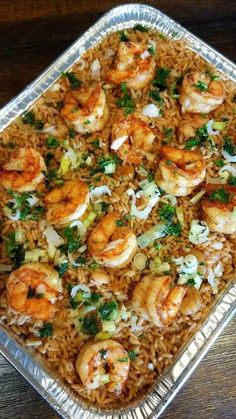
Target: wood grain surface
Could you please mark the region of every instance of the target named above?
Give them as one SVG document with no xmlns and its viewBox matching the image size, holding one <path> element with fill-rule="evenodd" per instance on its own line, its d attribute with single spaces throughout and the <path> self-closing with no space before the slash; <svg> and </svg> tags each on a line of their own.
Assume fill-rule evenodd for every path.
<svg viewBox="0 0 236 419">
<path fill-rule="evenodd" d="M 125 1 L 107 0 L 0 0 L 0 107 L 18 93 L 39 74 L 82 33 L 104 13 L 112 7 L 125 3 Z M 229 324 L 214 346 L 201 363 L 175 399 L 169 406 L 162 417 L 166 419 L 236 419 L 236 322 L 234 318 Z M 232 60 L 236 58 L 235 44 L 236 22 L 236 0 L 159 0 L 159 1 L 140 1 L 158 8 L 176 20 Z M 27 382 L 0 355 L 0 419 L 55 419 L 59 417 Z"/>
</svg>

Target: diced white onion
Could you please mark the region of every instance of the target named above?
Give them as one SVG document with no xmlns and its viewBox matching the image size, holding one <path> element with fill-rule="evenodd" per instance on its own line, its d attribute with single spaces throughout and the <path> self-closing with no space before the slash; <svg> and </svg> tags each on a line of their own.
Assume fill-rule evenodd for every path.
<svg viewBox="0 0 236 419">
<path fill-rule="evenodd" d="M 149 199 L 149 201 L 147 205 L 143 210 L 139 210 L 136 206 L 136 196 L 134 190 L 130 188 L 129 190 L 128 188 L 127 194 L 132 197 L 132 201 L 131 206 L 130 215 L 140 219 L 146 219 L 152 210 L 152 209 L 156 204 L 159 200 L 159 195 L 157 195 Z"/>
<path fill-rule="evenodd" d="M 143 330 L 143 327 L 142 326 L 137 324 L 138 322 L 138 317 L 135 315 L 134 314 L 131 318 L 131 331 L 134 332 Z"/>
<path fill-rule="evenodd" d="M 56 132 L 56 128 L 58 128 L 54 125 L 52 126 L 50 126 L 42 129 L 41 132 L 44 133 L 51 133 L 55 134 Z"/>
<path fill-rule="evenodd" d="M 18 221 L 20 220 L 21 212 L 17 208 L 15 215 L 12 215 L 12 210 L 9 208 L 5 206 L 3 208 L 4 213 L 10 220 L 14 221 Z"/>
<path fill-rule="evenodd" d="M 89 287 L 83 284 L 79 284 L 75 286 L 71 289 L 71 294 L 70 294 L 73 299 L 78 291 L 82 291 L 84 293 L 82 294 L 87 294 L 89 297 L 91 294 Z"/>
<path fill-rule="evenodd" d="M 95 188 L 90 191 L 90 197 L 92 198 L 96 196 L 99 196 L 107 194 L 110 196 L 111 196 L 111 191 L 108 186 L 104 185 L 102 185 L 100 186 Z"/>
<path fill-rule="evenodd" d="M 188 237 L 190 242 L 197 245 L 197 244 L 201 244 L 207 241 L 208 239 L 209 229 L 207 223 L 204 221 L 196 220 L 192 220 L 189 233 L 189 237 Z"/>
<path fill-rule="evenodd" d="M 189 202 L 194 205 L 195 204 L 201 199 L 206 192 L 205 190 L 201 190 L 203 191 L 198 192 L 195 196 L 191 198 Z"/>
<path fill-rule="evenodd" d="M 182 227 L 184 224 L 184 216 L 183 209 L 179 207 L 177 207 L 176 210 L 176 214 L 179 221 Z"/>
<path fill-rule="evenodd" d="M 136 268 L 137 269 L 141 271 L 145 268 L 147 260 L 147 258 L 145 254 L 141 253 L 137 253 L 134 257 L 133 261 L 134 265 Z"/>
<path fill-rule="evenodd" d="M 223 147 L 222 150 L 222 154 L 225 159 L 230 162 L 235 163 L 236 161 L 236 155 L 230 155 Z"/>
<path fill-rule="evenodd" d="M 153 226 L 150 229 L 140 236 L 139 236 L 137 240 L 138 244 L 141 248 L 145 248 L 153 243 L 156 239 L 160 238 L 165 237 L 166 233 L 165 231 L 166 227 L 166 225 L 164 222 Z"/>
<path fill-rule="evenodd" d="M 153 368 L 155 368 L 153 363 L 148 363 L 148 369 L 152 371 L 155 369 Z"/>
<path fill-rule="evenodd" d="M 64 243 L 64 239 L 60 236 L 52 226 L 48 226 L 43 233 L 44 237 L 45 236 L 48 243 L 48 244 L 52 244 L 53 246 L 58 247 Z"/>
<path fill-rule="evenodd" d="M 107 164 L 106 163 L 104 173 L 107 174 L 111 174 L 115 172 L 116 170 L 116 164 L 113 162 L 111 162 Z"/>
<path fill-rule="evenodd" d="M 33 195 L 30 195 L 27 199 L 28 202 L 31 207 L 35 205 L 39 200 L 40 199 Z"/>
<path fill-rule="evenodd" d="M 148 172 L 144 167 L 140 166 L 139 166 L 137 170 L 137 173 L 143 177 L 148 177 Z"/>
<path fill-rule="evenodd" d="M 100 61 L 97 59 L 95 59 L 91 65 L 91 75 L 93 79 L 98 79 L 100 76 L 100 72 L 101 68 Z"/>
<path fill-rule="evenodd" d="M 68 259 L 70 262 L 72 266 L 76 267 L 80 267 L 81 265 L 81 263 L 80 262 L 76 262 L 76 261 L 73 257 L 72 253 L 68 253 Z"/>
<path fill-rule="evenodd" d="M 168 203 L 169 201 L 172 206 L 176 206 L 177 204 L 177 198 L 174 196 L 170 194 L 166 194 L 168 195 L 165 195 L 161 197 L 161 201 L 165 202 L 167 201 Z"/>
<path fill-rule="evenodd" d="M 145 59 L 150 56 L 150 54 L 146 49 L 140 56 L 141 59 Z"/>
<path fill-rule="evenodd" d="M 160 114 L 160 110 L 155 104 L 151 103 L 147 105 L 142 109 L 142 114 L 145 116 L 152 118 L 155 118 L 160 117 L 161 113 Z"/>
<path fill-rule="evenodd" d="M 102 323 L 102 327 L 103 331 L 107 332 L 112 333 L 116 332 L 116 326 L 114 321 L 112 320 L 104 320 Z"/>
<path fill-rule="evenodd" d="M 127 139 L 128 139 L 128 135 L 124 135 L 124 136 L 117 138 L 113 141 L 111 145 L 111 149 L 116 150 L 118 150 Z"/>
<path fill-rule="evenodd" d="M 207 133 L 210 135 L 219 135 L 220 130 L 219 132 L 219 130 L 215 130 L 213 129 L 213 125 L 215 121 L 213 119 L 209 121 L 208 121 L 207 125 L 206 123 Z"/>
<path fill-rule="evenodd" d="M 75 227 L 75 225 L 78 229 L 80 236 L 86 235 L 85 234 L 87 230 L 83 222 L 79 221 L 80 220 L 76 220 L 74 221 L 70 224 L 70 228 Z"/>
</svg>

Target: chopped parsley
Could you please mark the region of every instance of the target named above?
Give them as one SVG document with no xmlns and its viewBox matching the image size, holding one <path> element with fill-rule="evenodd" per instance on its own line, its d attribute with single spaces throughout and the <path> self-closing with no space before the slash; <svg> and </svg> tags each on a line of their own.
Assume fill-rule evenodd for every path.
<svg viewBox="0 0 236 419">
<path fill-rule="evenodd" d="M 205 74 L 210 77 L 210 78 L 212 81 L 217 80 L 219 80 L 219 76 L 213 73 L 209 70 L 206 70 Z"/>
<path fill-rule="evenodd" d="M 236 148 L 232 141 L 232 138 L 227 136 L 225 136 L 224 139 L 224 143 L 223 148 L 227 153 L 231 155 L 235 155 L 236 153 Z"/>
<path fill-rule="evenodd" d="M 92 122 L 90 120 L 86 120 L 84 123 L 84 125 L 88 125 Z"/>
<path fill-rule="evenodd" d="M 173 133 L 173 128 L 169 128 L 167 127 L 165 128 L 164 129 L 164 134 L 165 138 L 170 139 L 172 137 Z"/>
<path fill-rule="evenodd" d="M 67 77 L 70 83 L 70 88 L 72 89 L 76 89 L 80 87 L 82 83 L 76 76 L 74 72 L 70 72 L 66 71 L 68 72 L 62 73 L 62 77 L 66 78 Z"/>
<path fill-rule="evenodd" d="M 52 323 L 48 322 L 44 322 L 43 326 L 42 327 L 39 331 L 40 337 L 51 337 L 53 334 L 53 327 Z"/>
<path fill-rule="evenodd" d="M 183 76 L 178 76 L 180 77 L 176 77 L 175 80 L 170 87 L 169 92 L 170 90 L 170 94 L 173 99 L 178 99 L 179 97 L 179 91 L 183 78 Z"/>
<path fill-rule="evenodd" d="M 99 268 L 99 264 L 95 261 L 94 261 L 89 264 L 91 265 L 88 265 L 89 268 L 93 270 L 95 270 Z"/>
<path fill-rule="evenodd" d="M 140 24 L 136 24 L 133 28 L 133 30 L 143 32 L 148 32 L 148 28 Z"/>
<path fill-rule="evenodd" d="M 196 280 L 195 282 L 194 278 L 189 278 L 186 283 L 186 285 L 190 287 L 194 287 L 196 284 Z"/>
<path fill-rule="evenodd" d="M 204 146 L 207 142 L 212 146 L 213 146 L 212 141 L 207 131 L 207 126 L 205 123 L 204 125 L 196 130 L 196 136 L 191 138 L 186 142 L 185 147 L 186 150 L 190 150 L 195 147 L 198 146 Z"/>
<path fill-rule="evenodd" d="M 72 128 L 69 128 L 69 129 L 68 133 L 70 138 L 73 139 L 74 139 L 76 135 L 76 131 Z"/>
<path fill-rule="evenodd" d="M 200 80 L 196 83 L 192 85 L 201 92 L 204 92 L 208 90 L 208 85 L 203 81 Z"/>
<path fill-rule="evenodd" d="M 138 354 L 134 351 L 133 350 L 129 350 L 128 353 L 129 359 L 132 360 L 136 359 L 136 358 Z"/>
<path fill-rule="evenodd" d="M 176 213 L 176 211 L 175 207 L 174 207 L 169 204 L 162 204 L 161 208 L 159 210 L 159 215 L 161 220 L 165 220 L 169 222 L 172 222 L 174 217 L 175 217 Z"/>
<path fill-rule="evenodd" d="M 66 239 L 66 243 L 60 246 L 60 249 L 64 251 L 66 254 L 67 252 L 71 253 L 78 249 L 81 245 L 81 239 L 77 232 L 77 226 L 71 227 L 67 226 L 69 227 L 64 228 L 63 234 Z"/>
<path fill-rule="evenodd" d="M 121 161 L 117 155 L 115 154 L 109 154 L 105 155 L 101 155 L 99 156 L 97 161 L 98 161 L 99 168 L 101 172 L 106 172 L 106 167 L 112 164 L 113 164 L 117 165 L 121 163 Z"/>
<path fill-rule="evenodd" d="M 217 159 L 219 160 L 215 160 L 215 163 L 214 161 L 215 166 L 220 168 L 224 166 L 224 161 L 221 159 Z"/>
<path fill-rule="evenodd" d="M 91 143 L 94 147 L 94 148 L 99 149 L 97 148 L 101 148 L 100 145 L 100 140 L 97 136 Z"/>
<path fill-rule="evenodd" d="M 121 42 L 125 42 L 129 41 L 129 39 L 127 35 L 124 30 L 120 30 L 122 31 L 119 31 L 120 40 Z"/>
<path fill-rule="evenodd" d="M 12 190 L 7 191 L 13 199 L 13 201 L 10 201 L 7 206 L 11 209 L 11 211 L 17 212 L 18 210 L 19 214 L 19 220 L 27 220 L 25 219 L 37 221 L 39 217 L 42 213 L 44 211 L 44 207 L 40 205 L 30 205 L 30 200 L 32 197 L 32 195 L 24 192 L 21 194 L 17 193 Z"/>
<path fill-rule="evenodd" d="M 108 350 L 103 349 L 99 350 L 99 351 L 101 358 L 101 359 L 105 359 L 106 356 L 108 352 Z"/>
<path fill-rule="evenodd" d="M 232 186 L 236 186 L 236 176 L 230 176 L 228 182 L 228 184 Z"/>
<path fill-rule="evenodd" d="M 50 135 L 49 135 L 46 141 L 46 145 L 50 148 L 53 148 L 54 149 L 59 147 L 60 145 L 60 144 L 56 138 L 54 136 Z"/>
<path fill-rule="evenodd" d="M 156 70 L 156 76 L 154 80 L 152 82 L 153 85 L 158 88 L 162 91 L 166 89 L 167 87 L 167 80 L 170 74 L 170 69 L 162 67 L 161 67 Z"/>
<path fill-rule="evenodd" d="M 22 119 L 23 124 L 27 124 L 33 127 L 37 130 L 42 130 L 43 126 L 44 126 L 44 122 L 38 119 L 37 120 L 33 111 L 29 111 L 24 113 L 21 119 Z"/>
<path fill-rule="evenodd" d="M 21 264 L 25 257 L 25 251 L 23 245 L 16 242 L 16 235 L 15 231 L 13 232 L 11 232 L 8 236 L 8 240 L 6 244 L 6 249 L 8 254 L 10 258 L 13 262 L 13 265 L 15 269 L 19 268 Z"/>
<path fill-rule="evenodd" d="M 100 313 L 101 320 L 110 320 L 112 319 L 112 315 L 117 311 L 118 306 L 116 301 L 109 301 L 111 302 L 106 302 L 100 305 L 100 306 L 98 309 L 99 315 Z"/>
<path fill-rule="evenodd" d="M 175 223 L 176 215 L 176 208 L 172 206 L 169 204 L 162 204 L 162 205 L 159 210 L 159 216 L 161 220 L 165 220 L 166 221 L 165 230 L 166 235 L 170 235 L 179 236 L 181 233 L 181 225 L 178 221 L 176 222 Z"/>
<path fill-rule="evenodd" d="M 217 201 L 225 203 L 228 203 L 230 199 L 230 195 L 223 187 L 215 190 L 210 193 L 208 198 L 213 201 Z"/>
<path fill-rule="evenodd" d="M 95 336 L 100 330 L 99 323 L 97 318 L 95 315 L 91 315 L 91 316 L 84 317 L 82 320 L 82 324 L 81 329 L 83 333 L 84 334 L 90 336 Z"/>
<path fill-rule="evenodd" d="M 135 105 L 129 92 L 127 88 L 126 83 L 121 83 L 121 85 L 120 87 L 123 94 L 123 95 L 121 98 L 117 99 L 116 104 L 119 108 L 123 108 L 124 112 L 124 115 L 127 116 L 132 113 L 135 109 Z"/>
<path fill-rule="evenodd" d="M 147 50 L 148 51 L 150 55 L 155 56 L 156 52 L 156 50 L 154 46 L 152 45 L 150 45 Z"/>
<path fill-rule="evenodd" d="M 48 152 L 46 155 L 45 160 L 46 166 L 49 166 L 51 162 L 54 157 L 54 154 L 52 152 Z"/>
<path fill-rule="evenodd" d="M 151 99 L 156 102 L 160 104 L 161 105 L 165 104 L 164 103 L 164 101 L 160 94 L 160 92 L 158 88 L 155 89 L 151 90 L 150 90 L 148 94 Z"/>
<path fill-rule="evenodd" d="M 61 110 L 64 106 L 64 102 L 62 99 L 61 101 L 57 101 L 56 106 L 56 108 L 57 110 Z"/>
<path fill-rule="evenodd" d="M 69 267 L 69 262 L 65 260 L 66 261 L 61 262 L 60 264 L 56 266 L 56 268 L 58 272 L 60 277 L 61 277 L 65 274 Z"/>
</svg>

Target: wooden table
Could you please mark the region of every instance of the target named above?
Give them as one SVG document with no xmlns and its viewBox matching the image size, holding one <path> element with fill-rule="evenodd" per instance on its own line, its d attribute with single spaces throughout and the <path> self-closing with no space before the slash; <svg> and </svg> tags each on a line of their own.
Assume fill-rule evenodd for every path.
<svg viewBox="0 0 236 419">
<path fill-rule="evenodd" d="M 112 7 L 127 2 L 123 1 L 99 0 L 1 0 L 0 5 L 0 107 L 13 97 L 30 82 L 78 37 L 83 32 L 105 12 Z M 182 419 L 236 419 L 236 322 L 234 318 L 230 323 L 213 348 L 208 354 L 176 398 L 166 410 L 162 418 L 169 419 L 177 418 Z M 231 59 L 235 60 L 236 56 L 235 45 L 236 21 L 236 1 L 228 0 L 161 0 L 140 2 L 153 5 L 172 17 Z M 0 356 L 0 419 L 38 419 L 54 419 L 59 417 L 24 379 Z"/>
</svg>

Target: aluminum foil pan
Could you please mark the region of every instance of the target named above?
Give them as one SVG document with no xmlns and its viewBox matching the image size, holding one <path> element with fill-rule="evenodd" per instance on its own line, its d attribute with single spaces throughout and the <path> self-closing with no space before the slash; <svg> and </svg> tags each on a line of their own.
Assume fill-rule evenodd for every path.
<svg viewBox="0 0 236 419">
<path fill-rule="evenodd" d="M 172 365 L 156 383 L 146 397 L 135 404 L 116 411 L 104 411 L 94 408 L 88 409 L 68 387 L 43 366 L 39 356 L 27 350 L 20 345 L 9 331 L 0 326 L 0 350 L 3 355 L 50 404 L 63 418 L 74 419 L 95 419 L 101 417 L 127 419 L 158 418 L 196 367 L 236 311 L 236 283 L 229 285 L 215 305 L 208 317 L 197 332 L 178 355 Z M 35 102 L 44 91 L 49 88 L 60 75 L 74 64 L 86 50 L 102 40 L 108 33 L 133 26 L 137 23 L 156 29 L 174 38 L 187 40 L 190 48 L 196 52 L 213 65 L 230 79 L 236 82 L 236 66 L 231 62 L 160 11 L 151 7 L 140 4 L 130 4 L 117 7 L 108 12 L 67 50 L 40 76 L 21 93 L 4 107 L 0 112 L 0 132 L 8 126 L 12 120 L 18 116 Z"/>
</svg>

